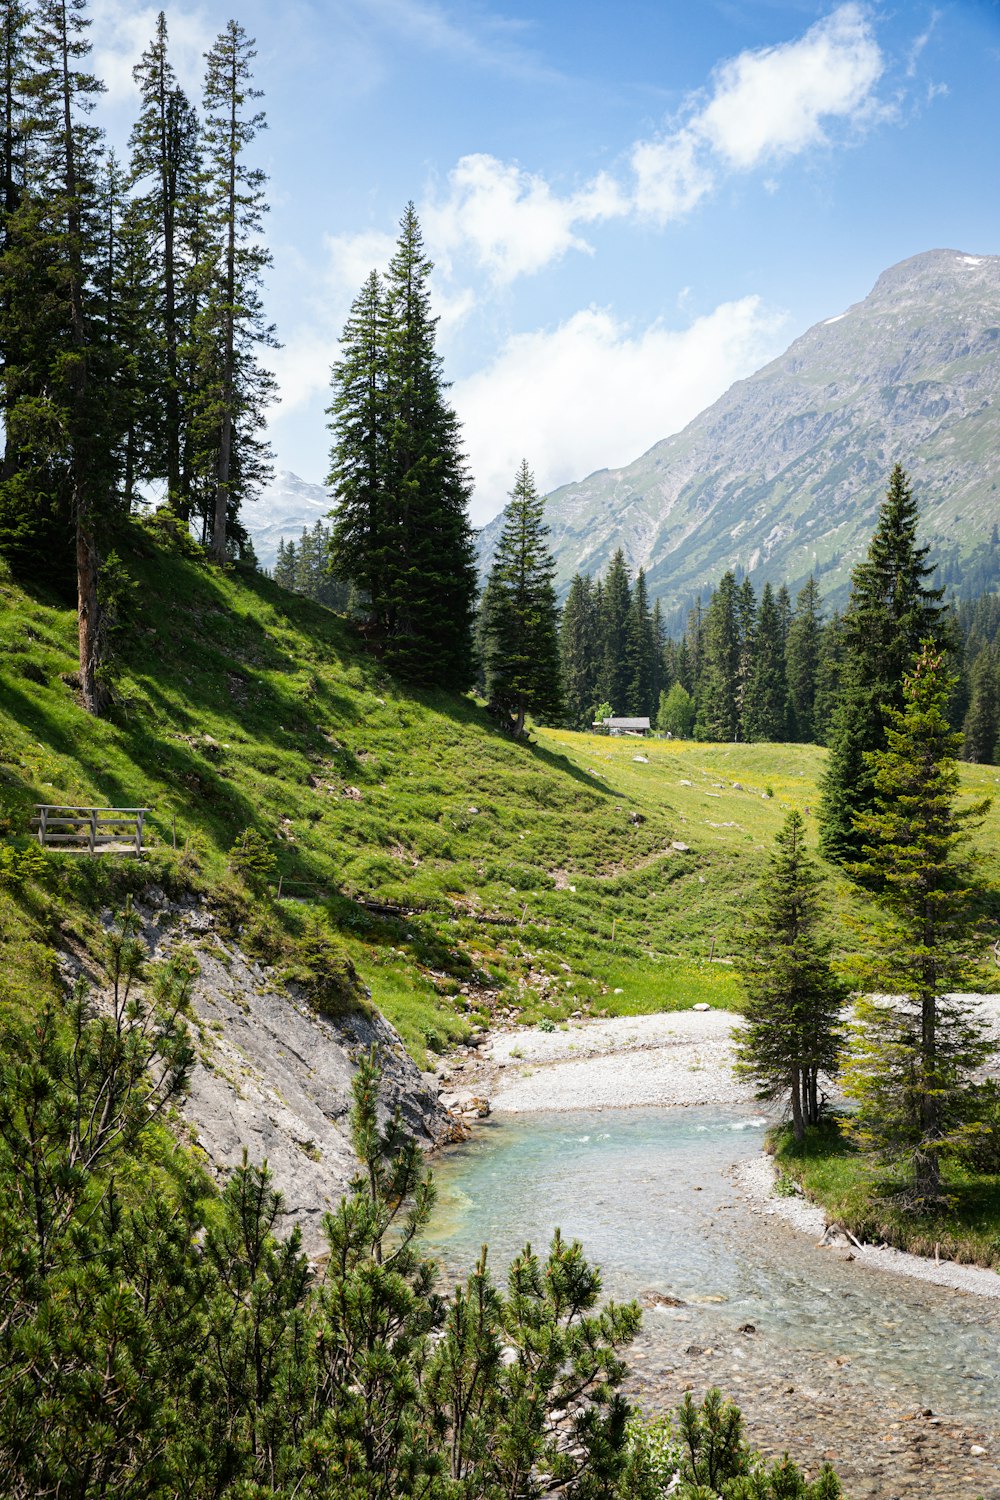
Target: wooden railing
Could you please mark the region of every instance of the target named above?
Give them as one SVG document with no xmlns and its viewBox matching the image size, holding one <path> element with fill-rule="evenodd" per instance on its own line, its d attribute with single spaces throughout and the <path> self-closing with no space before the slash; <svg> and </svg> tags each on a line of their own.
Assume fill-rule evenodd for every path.
<svg viewBox="0 0 1000 1500">
<path fill-rule="evenodd" d="M 143 834 L 145 817 L 151 810 L 147 808 L 115 808 L 81 807 L 37 804 L 34 825 L 37 829 L 39 843 L 44 846 L 69 845 L 88 850 L 92 856 L 99 849 L 115 844 L 131 844 L 137 856 L 143 853 Z"/>
</svg>

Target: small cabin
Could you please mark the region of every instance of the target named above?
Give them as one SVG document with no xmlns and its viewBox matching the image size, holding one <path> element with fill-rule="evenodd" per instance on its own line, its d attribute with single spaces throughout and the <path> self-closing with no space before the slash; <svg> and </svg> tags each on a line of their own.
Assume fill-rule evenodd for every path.
<svg viewBox="0 0 1000 1500">
<path fill-rule="evenodd" d="M 650 732 L 651 723 L 649 717 L 618 717 L 612 716 L 593 723 L 593 728 L 598 731 L 602 731 L 610 735 L 622 735 L 645 736 Z"/>
</svg>

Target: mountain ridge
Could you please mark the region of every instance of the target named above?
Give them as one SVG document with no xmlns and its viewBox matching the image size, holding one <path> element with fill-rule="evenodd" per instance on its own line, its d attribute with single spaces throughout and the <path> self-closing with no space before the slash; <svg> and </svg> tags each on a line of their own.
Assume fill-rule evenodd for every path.
<svg viewBox="0 0 1000 1500">
<path fill-rule="evenodd" d="M 998 506 L 988 461 L 1000 443 L 1000 421 L 994 401 L 1000 386 L 1000 258 L 941 248 L 913 256 L 883 271 L 868 296 L 806 330 L 777 358 L 735 385 L 679 432 L 663 438 L 628 466 L 598 470 L 549 494 L 546 508 L 561 589 L 576 572 L 602 573 L 619 544 L 632 570 L 645 567 L 651 595 L 678 609 L 732 566 L 763 580 L 798 584 L 815 571 L 829 600 L 845 593 L 852 564 L 863 554 L 893 462 L 903 462 L 922 508 L 924 536 L 941 555 L 958 559 L 986 540 Z M 480 534 L 480 559 L 486 568 L 500 523 L 494 520 Z"/>
</svg>

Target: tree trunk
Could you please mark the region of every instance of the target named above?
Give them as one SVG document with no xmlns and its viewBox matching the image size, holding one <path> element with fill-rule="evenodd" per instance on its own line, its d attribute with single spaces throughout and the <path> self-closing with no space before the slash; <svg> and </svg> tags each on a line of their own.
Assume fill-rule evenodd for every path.
<svg viewBox="0 0 1000 1500">
<path fill-rule="evenodd" d="M 802 1074 L 800 1069 L 796 1068 L 792 1070 L 791 1089 L 791 1105 L 794 1136 L 796 1143 L 801 1144 L 805 1138 L 805 1125 L 803 1117 L 802 1098 Z"/>
</svg>

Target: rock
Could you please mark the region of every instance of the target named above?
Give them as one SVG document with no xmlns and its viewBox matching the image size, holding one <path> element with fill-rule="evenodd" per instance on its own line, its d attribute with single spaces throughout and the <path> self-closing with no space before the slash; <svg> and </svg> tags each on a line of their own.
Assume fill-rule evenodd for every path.
<svg viewBox="0 0 1000 1500">
<path fill-rule="evenodd" d="M 692 1344 L 685 1349 L 685 1354 L 689 1356 L 700 1356 L 705 1354 L 705 1349 L 700 1346 Z"/>
<path fill-rule="evenodd" d="M 757 1330 L 755 1325 L 749 1322 L 739 1326 L 738 1332 L 749 1335 L 755 1334 Z"/>
<path fill-rule="evenodd" d="M 690 847 L 685 842 L 675 840 L 671 842 L 669 847 L 676 852 L 689 852 Z"/>
<path fill-rule="evenodd" d="M 420 1074 L 391 1025 L 378 1013 L 357 1009 L 335 1019 L 321 1015 L 291 986 L 284 986 L 217 931 L 213 914 L 202 905 L 139 900 L 134 904 L 141 923 L 141 937 L 152 958 L 162 959 L 197 933 L 199 973 L 190 997 L 198 1055 L 181 1109 L 215 1170 L 221 1175 L 239 1165 L 246 1145 L 251 1163 L 267 1162 L 286 1203 L 287 1227 L 297 1221 L 302 1227 L 307 1254 L 323 1250 L 322 1214 L 335 1207 L 358 1168 L 350 1133 L 351 1086 L 358 1056 L 374 1045 L 383 1071 L 379 1103 L 380 1115 L 387 1120 L 398 1106 L 408 1131 L 429 1146 L 444 1140 L 450 1127 L 437 1099 L 437 1081 Z"/>
<path fill-rule="evenodd" d="M 971 1444 L 969 1451 L 970 1455 L 974 1457 L 979 1457 L 986 1456 L 988 1450 L 984 1447 L 978 1444 Z"/>
<path fill-rule="evenodd" d="M 633 761 L 645 764 L 649 763 L 648 757 L 640 754 L 635 754 L 632 758 Z"/>
<path fill-rule="evenodd" d="M 636 827 L 646 822 L 646 816 L 636 811 L 634 811 L 629 814 L 629 822 Z"/>
<path fill-rule="evenodd" d="M 703 1002 L 698 1002 L 691 1008 L 697 1012 L 708 1012 L 712 1007 L 707 1003 Z"/>
<path fill-rule="evenodd" d="M 343 788 L 343 796 L 351 800 L 358 801 L 364 800 L 361 792 L 357 787 L 351 786 Z"/>
<path fill-rule="evenodd" d="M 681 1299 L 674 1296 L 653 1291 L 642 1293 L 640 1300 L 642 1307 L 683 1307 L 687 1304 Z"/>
</svg>

